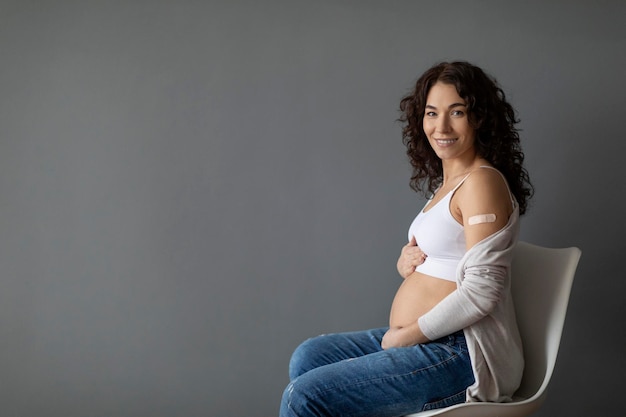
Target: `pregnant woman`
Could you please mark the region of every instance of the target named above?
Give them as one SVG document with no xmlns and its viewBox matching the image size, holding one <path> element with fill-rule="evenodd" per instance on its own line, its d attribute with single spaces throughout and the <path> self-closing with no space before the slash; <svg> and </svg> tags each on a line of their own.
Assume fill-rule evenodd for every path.
<svg viewBox="0 0 626 417">
<path fill-rule="evenodd" d="M 392 303 L 388 327 L 364 331 L 324 335 L 306 340 L 293 353 L 289 366 L 290 382 L 284 392 L 280 409 L 280 417 L 329 416 L 360 416 L 393 417 L 470 401 L 509 401 L 519 385 L 523 369 L 523 353 L 510 292 L 510 268 L 512 250 L 517 241 L 520 215 L 524 213 L 532 191 L 519 142 L 514 111 L 498 84 L 480 68 L 465 62 L 440 63 L 426 71 L 418 80 L 413 91 L 401 100 L 403 137 L 413 170 L 411 185 L 414 190 L 426 192 L 430 197 L 409 228 L 408 244 L 402 248 L 397 267 L 403 280 Z"/>
</svg>

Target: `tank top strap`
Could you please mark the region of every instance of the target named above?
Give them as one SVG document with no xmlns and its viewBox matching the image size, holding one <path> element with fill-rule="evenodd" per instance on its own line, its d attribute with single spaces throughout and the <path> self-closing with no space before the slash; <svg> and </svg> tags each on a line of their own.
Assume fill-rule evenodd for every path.
<svg viewBox="0 0 626 417">
<path fill-rule="evenodd" d="M 517 206 L 516 205 L 516 201 L 514 196 L 509 186 L 508 182 L 506 178 L 497 168 L 490 166 L 486 165 L 482 165 L 484 166 L 480 166 L 476 169 L 485 168 L 491 169 L 497 172 L 502 178 L 507 188 L 513 207 Z M 452 191 L 451 194 L 453 194 L 475 170 L 473 170 L 464 177 L 455 187 Z"/>
<path fill-rule="evenodd" d="M 455 187 L 451 190 L 450 194 L 454 194 L 456 191 L 464 182 L 472 173 L 474 171 L 471 171 L 463 177 Z"/>
</svg>

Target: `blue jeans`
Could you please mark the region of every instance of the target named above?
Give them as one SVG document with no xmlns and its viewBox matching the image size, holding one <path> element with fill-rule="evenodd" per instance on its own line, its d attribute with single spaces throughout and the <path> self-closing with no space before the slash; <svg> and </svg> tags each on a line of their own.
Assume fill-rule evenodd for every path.
<svg viewBox="0 0 626 417">
<path fill-rule="evenodd" d="M 475 381 L 464 336 L 461 331 L 426 344 L 385 350 L 381 349 L 381 341 L 387 327 L 365 331 L 323 335 L 304 341 L 294 352 L 289 365 L 290 382 L 284 392 L 280 408 L 280 417 L 326 416 L 331 417 L 387 417 L 400 416 L 425 410 L 444 407 L 465 402 L 465 389 Z"/>
</svg>

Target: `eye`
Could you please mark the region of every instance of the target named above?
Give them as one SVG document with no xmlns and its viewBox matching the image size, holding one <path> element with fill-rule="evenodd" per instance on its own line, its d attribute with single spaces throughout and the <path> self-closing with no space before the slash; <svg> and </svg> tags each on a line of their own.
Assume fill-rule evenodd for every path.
<svg viewBox="0 0 626 417">
<path fill-rule="evenodd" d="M 465 113 L 463 111 L 459 110 L 455 110 L 453 111 L 452 112 L 452 116 L 454 116 L 461 117 L 465 115 Z"/>
<path fill-rule="evenodd" d="M 433 111 L 429 111 L 425 113 L 425 116 L 430 117 L 435 117 L 437 114 Z"/>
</svg>

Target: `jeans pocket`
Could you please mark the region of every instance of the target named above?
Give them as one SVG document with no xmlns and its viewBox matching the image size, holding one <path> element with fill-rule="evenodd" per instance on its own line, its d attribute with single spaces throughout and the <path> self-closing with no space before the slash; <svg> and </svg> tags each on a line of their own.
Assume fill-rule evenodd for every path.
<svg viewBox="0 0 626 417">
<path fill-rule="evenodd" d="M 443 337 L 434 342 L 432 346 L 434 351 L 438 353 L 443 361 L 448 358 L 454 357 L 459 355 L 459 350 L 457 344 L 457 338 L 455 334 Z"/>
<path fill-rule="evenodd" d="M 425 403 L 422 411 L 437 409 L 447 407 L 465 402 L 466 396 L 466 390 L 464 390 L 451 396 L 435 401 Z"/>
</svg>

